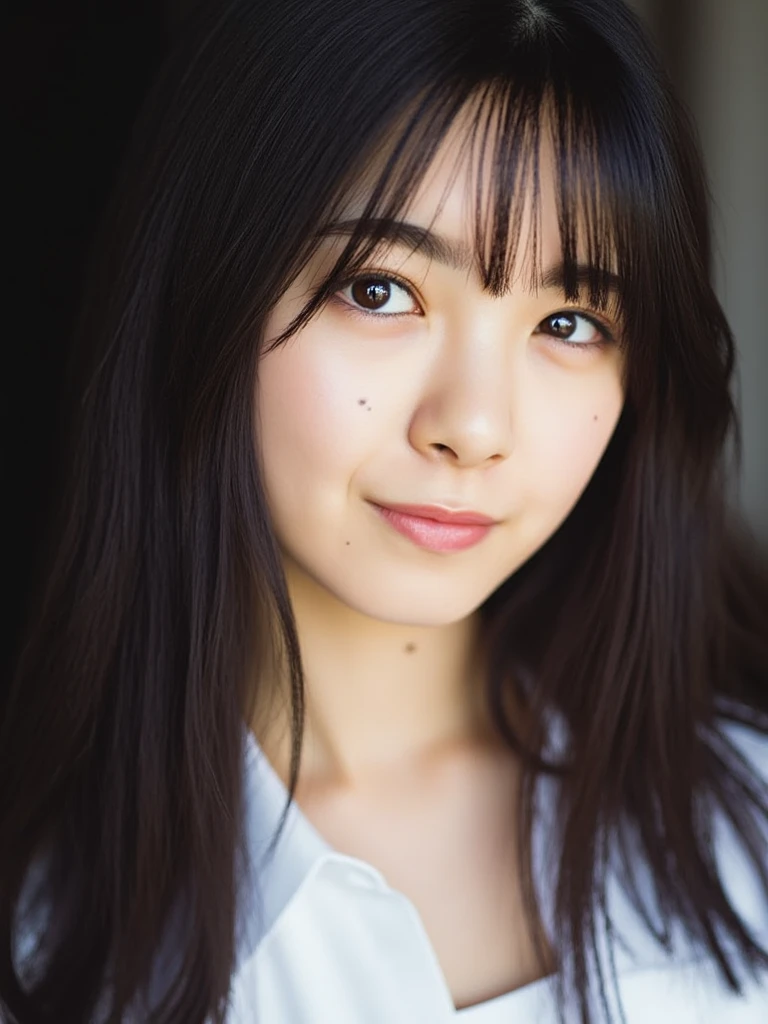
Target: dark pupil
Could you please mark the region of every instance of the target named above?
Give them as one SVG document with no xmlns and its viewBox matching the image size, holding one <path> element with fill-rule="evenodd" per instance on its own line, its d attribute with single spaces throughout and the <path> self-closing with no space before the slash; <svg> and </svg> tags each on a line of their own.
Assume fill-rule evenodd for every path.
<svg viewBox="0 0 768 1024">
<path fill-rule="evenodd" d="M 390 299 L 390 286 L 385 282 L 367 279 L 354 282 L 351 293 L 356 303 L 366 308 L 373 309 L 379 308 Z"/>
<path fill-rule="evenodd" d="M 566 338 L 576 329 L 575 317 L 564 314 L 557 314 L 550 317 L 548 321 L 552 334 L 562 338 Z"/>
</svg>

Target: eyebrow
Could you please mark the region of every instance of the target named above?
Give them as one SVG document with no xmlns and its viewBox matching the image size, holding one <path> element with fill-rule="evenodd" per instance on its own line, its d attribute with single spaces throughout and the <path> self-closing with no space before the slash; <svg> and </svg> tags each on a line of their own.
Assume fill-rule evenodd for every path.
<svg viewBox="0 0 768 1024">
<path fill-rule="evenodd" d="M 473 254 L 471 249 L 463 243 L 453 241 L 418 225 L 389 218 L 374 218 L 372 219 L 353 219 L 334 222 L 323 228 L 320 232 L 321 236 L 334 235 L 351 235 L 355 232 L 361 232 L 364 237 L 374 237 L 422 254 L 435 261 L 456 270 L 468 270 L 473 264 Z"/>
<path fill-rule="evenodd" d="M 449 239 L 422 226 L 389 218 L 372 218 L 368 219 L 350 219 L 332 222 L 321 229 L 318 234 L 322 237 L 335 236 L 351 236 L 354 232 L 362 233 L 363 237 L 376 238 L 421 254 L 454 270 L 466 271 L 474 265 L 473 249 L 463 243 Z M 566 264 L 562 261 L 551 266 L 544 271 L 538 283 L 541 289 L 556 289 L 564 293 L 566 280 Z M 576 285 L 580 288 L 589 284 L 596 272 L 595 268 L 585 263 L 577 263 L 574 268 Z M 598 274 L 605 284 L 608 292 L 619 292 L 621 283 L 618 275 L 611 271 L 600 270 Z"/>
</svg>

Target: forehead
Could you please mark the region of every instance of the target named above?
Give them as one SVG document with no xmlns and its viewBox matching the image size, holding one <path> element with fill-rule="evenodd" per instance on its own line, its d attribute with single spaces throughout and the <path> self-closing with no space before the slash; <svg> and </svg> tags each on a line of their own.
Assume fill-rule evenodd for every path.
<svg viewBox="0 0 768 1024">
<path fill-rule="evenodd" d="M 460 242 L 471 259 L 475 253 L 485 262 L 489 259 L 494 237 L 506 229 L 505 247 L 518 250 L 518 272 L 533 271 L 538 260 L 549 262 L 561 251 L 553 149 L 547 131 L 542 132 L 537 140 L 521 139 L 520 163 L 511 178 L 499 164 L 499 134 L 502 129 L 498 123 L 485 123 L 476 105 L 467 105 L 452 124 L 414 194 L 407 211 L 409 218 Z"/>
<path fill-rule="evenodd" d="M 514 267 L 511 279 L 523 274 L 535 281 L 543 267 L 563 257 L 557 197 L 556 162 L 550 122 L 545 110 L 536 124 L 521 123 L 517 137 L 511 139 L 503 102 L 486 94 L 472 96 L 458 111 L 436 147 L 422 164 L 420 173 L 398 197 L 398 170 L 408 164 L 421 141 L 419 132 L 403 147 L 403 118 L 385 134 L 343 193 L 334 219 L 354 220 L 364 216 L 390 216 L 431 231 L 450 242 L 454 257 L 450 262 L 470 273 L 475 266 L 486 266 L 494 260 L 494 250 L 504 249 Z M 402 150 L 396 160 L 391 156 L 399 146 Z"/>
</svg>

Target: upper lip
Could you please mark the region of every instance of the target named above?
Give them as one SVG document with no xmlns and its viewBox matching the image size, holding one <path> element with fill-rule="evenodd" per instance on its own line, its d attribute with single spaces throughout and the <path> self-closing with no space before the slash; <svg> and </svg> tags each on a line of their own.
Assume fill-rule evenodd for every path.
<svg viewBox="0 0 768 1024">
<path fill-rule="evenodd" d="M 463 525 L 492 525 L 498 521 L 494 518 L 472 510 L 460 509 L 454 509 L 439 505 L 404 504 L 384 502 L 374 502 L 381 507 L 404 514 L 450 524 Z"/>
</svg>

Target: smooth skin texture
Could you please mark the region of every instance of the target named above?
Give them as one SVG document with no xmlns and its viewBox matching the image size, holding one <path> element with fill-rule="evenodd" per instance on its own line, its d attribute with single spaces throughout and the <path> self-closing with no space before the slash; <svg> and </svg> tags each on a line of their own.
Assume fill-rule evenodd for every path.
<svg viewBox="0 0 768 1024">
<path fill-rule="evenodd" d="M 624 401 L 619 323 L 587 306 L 567 304 L 559 286 L 530 288 L 530 253 L 521 259 L 509 292 L 497 298 L 485 293 L 474 265 L 455 267 L 395 244 L 376 254 L 357 282 L 343 288 L 298 334 L 261 358 L 257 383 L 258 444 L 270 509 L 283 557 L 300 638 L 307 688 L 307 722 L 296 801 L 321 834 L 339 850 L 374 864 L 418 909 L 458 1007 L 474 1004 L 530 982 L 552 967 L 537 965 L 524 922 L 514 846 L 517 767 L 514 756 L 495 739 L 481 702 L 483 668 L 475 613 L 482 602 L 547 540 L 568 515 L 593 474 L 616 426 Z M 472 200 L 477 162 L 465 144 L 466 121 L 458 120 L 404 217 L 471 253 L 474 235 Z M 370 502 L 432 504 L 484 513 L 497 521 L 483 541 L 461 552 L 437 553 L 419 547 L 384 521 Z M 278 302 L 266 328 L 267 343 L 291 323 L 346 240 L 332 236 Z M 288 713 L 279 700 L 252 727 L 279 775 L 287 782 L 290 755 Z M 551 169 L 542 155 L 541 264 L 544 271 L 561 261 Z M 554 313 L 584 313 L 570 323 L 572 346 L 557 335 Z M 611 341 L 588 318 L 602 318 Z M 352 202 L 347 216 L 361 212 Z"/>
</svg>

